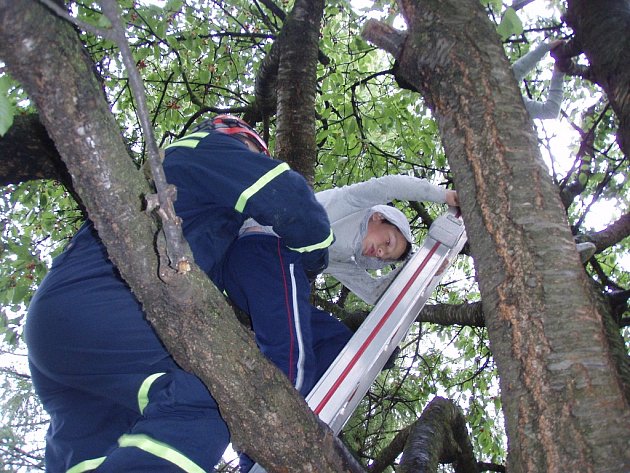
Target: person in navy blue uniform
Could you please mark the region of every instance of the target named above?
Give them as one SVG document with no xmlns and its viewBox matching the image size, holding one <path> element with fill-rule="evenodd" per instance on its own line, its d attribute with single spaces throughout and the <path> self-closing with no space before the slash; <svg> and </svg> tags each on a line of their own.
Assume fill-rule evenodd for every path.
<svg viewBox="0 0 630 473">
<path fill-rule="evenodd" d="M 46 472 L 180 472 L 199 473 L 212 471 L 229 442 L 229 432 L 210 393 L 200 380 L 177 366 L 145 319 L 141 306 L 110 261 L 93 225 L 88 219 L 56 260 L 30 303 L 25 332 L 34 387 L 51 419 L 46 441 Z M 304 393 L 323 368 L 311 358 L 316 357 L 328 364 L 336 354 L 321 345 L 341 347 L 349 337 L 330 315 L 313 311 L 313 327 L 333 328 L 331 338 L 344 335 L 330 345 L 311 335 L 310 305 L 301 293 L 307 290 L 308 278 L 326 267 L 327 249 L 333 240 L 328 218 L 304 179 L 285 164 L 270 158 L 264 141 L 245 123 L 231 116 L 220 116 L 201 125 L 193 133 L 167 146 L 164 167 L 168 182 L 177 186 L 176 212 L 183 220 L 183 231 L 197 263 L 220 289 L 226 288 L 224 273 L 233 267 L 225 262 L 227 253 L 234 262 L 241 253 L 232 247 L 244 222 L 248 217 L 274 228 L 274 252 L 288 262 L 297 285 L 287 289 L 267 288 L 260 279 L 244 280 L 228 273 L 228 284 L 236 300 L 238 291 L 251 284 L 253 293 L 274 297 L 286 304 L 296 294 L 300 314 L 294 319 L 286 319 L 287 305 L 278 314 L 267 314 L 266 322 L 258 317 L 253 326 L 262 349 L 295 381 L 301 363 L 309 368 L 299 391 Z M 265 266 L 277 264 L 261 253 L 261 261 L 245 259 L 242 264 Z M 307 356 L 290 352 L 294 342 L 308 345 Z M 269 333 L 278 335 L 270 340 L 271 349 L 265 345 Z M 295 320 L 307 330 L 295 331 Z M 286 335 L 291 341 L 275 341 Z"/>
<path fill-rule="evenodd" d="M 231 246 L 224 261 L 223 278 L 225 292 L 236 306 L 249 315 L 257 344 L 263 353 L 284 372 L 297 390 L 305 397 L 351 338 L 352 332 L 331 314 L 310 304 L 311 289 L 308 274 L 304 267 L 301 255 L 283 245 L 281 238 L 255 227 L 246 227 L 239 239 Z M 254 464 L 251 458 L 239 451 L 239 466 L 242 473 L 250 471 Z"/>
</svg>

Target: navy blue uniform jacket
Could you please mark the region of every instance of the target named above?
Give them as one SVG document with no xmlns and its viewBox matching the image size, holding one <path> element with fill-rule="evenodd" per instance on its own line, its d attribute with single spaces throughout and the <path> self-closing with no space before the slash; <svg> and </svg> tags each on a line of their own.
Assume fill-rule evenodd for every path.
<svg viewBox="0 0 630 473">
<path fill-rule="evenodd" d="M 193 253 L 195 261 L 217 285 L 221 288 L 221 262 L 229 246 L 238 235 L 238 231 L 245 219 L 251 217 L 263 225 L 271 225 L 287 247 L 302 253 L 305 269 L 312 274 L 322 271 L 327 264 L 328 248 L 333 239 L 328 217 L 301 175 L 290 169 L 287 164 L 251 151 L 237 139 L 217 132 L 191 134 L 167 148 L 164 169 L 168 182 L 177 186 L 176 212 L 183 220 L 183 231 Z M 83 279 L 86 273 L 108 273 L 114 276 L 115 271 L 92 224 L 88 221 L 73 239 L 71 246 L 76 246 L 73 252 L 76 265 L 55 265 L 54 272 L 68 272 L 67 276 L 56 274 L 54 279 L 60 282 L 67 279 Z"/>
</svg>

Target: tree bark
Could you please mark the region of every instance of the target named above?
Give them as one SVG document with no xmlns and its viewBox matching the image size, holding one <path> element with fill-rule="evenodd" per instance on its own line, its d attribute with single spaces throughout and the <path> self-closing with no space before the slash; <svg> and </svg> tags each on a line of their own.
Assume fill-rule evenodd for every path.
<svg viewBox="0 0 630 473">
<path fill-rule="evenodd" d="M 156 224 L 143 210 L 144 200 L 152 191 L 129 157 L 100 85 L 93 73 L 92 64 L 72 27 L 35 1 L 0 0 L 0 56 L 13 76 L 21 82 L 40 112 L 41 119 L 72 175 L 74 187 L 84 200 L 88 212 L 108 250 L 108 254 L 143 305 L 148 318 L 171 353 L 180 365 L 199 376 L 210 389 L 217 402 L 237 444 L 248 449 L 270 471 L 288 471 L 355 472 L 360 470 L 335 436 L 319 422 L 282 373 L 263 357 L 250 335 L 237 321 L 223 297 L 202 272 L 195 267 L 190 273 L 180 274 L 160 265 L 155 246 Z M 244 430 L 243 424 L 254 428 Z"/>
<path fill-rule="evenodd" d="M 604 249 L 619 243 L 630 235 L 630 213 L 626 213 L 606 228 L 598 232 L 588 234 L 584 240 L 592 242 L 597 246 L 597 251 L 600 252 Z"/>
<path fill-rule="evenodd" d="M 397 59 L 396 80 L 420 92 L 436 116 L 460 200 L 481 291 L 483 307 L 493 355 L 498 367 L 509 449 L 507 470 L 513 473 L 578 471 L 617 472 L 630 470 L 630 455 L 626 444 L 630 434 L 630 411 L 607 339 L 601 313 L 579 261 L 560 199 L 538 150 L 535 134 L 495 30 L 478 1 L 399 0 L 408 28 L 403 45 L 397 49 L 390 46 L 400 43 L 401 32 L 390 32 L 380 24 L 373 32 L 370 25 L 365 31 L 366 38 L 389 49 Z"/>
<path fill-rule="evenodd" d="M 436 396 L 427 406 L 418 420 L 412 427 L 404 449 L 399 468 L 396 470 L 402 473 L 432 473 L 437 472 L 440 463 L 453 463 L 454 473 L 479 473 L 472 446 L 468 436 L 465 418 L 460 409 L 449 400 Z"/>
<path fill-rule="evenodd" d="M 590 64 L 588 76 L 606 92 L 609 101 L 619 121 L 619 128 L 617 134 L 617 142 L 626 157 L 630 156 L 630 66 L 630 3 L 626 0 L 602 0 L 595 2 L 584 0 L 568 0 L 565 21 L 574 30 L 576 47 L 575 49 L 585 54 Z"/>
<path fill-rule="evenodd" d="M 384 449 L 379 452 L 379 456 L 369 465 L 368 473 L 382 473 L 387 467 L 395 465 L 397 461 L 397 459 L 403 451 L 411 430 L 415 424 L 412 424 L 399 431 L 391 442 Z"/>
<path fill-rule="evenodd" d="M 275 153 L 278 158 L 287 162 L 307 179 L 312 186 L 314 175 L 314 164 L 316 160 L 316 128 L 315 124 L 316 74 L 320 26 L 324 7 L 324 0 L 297 0 L 283 27 L 278 43 L 279 53 L 277 83 L 277 94 L 278 114 L 276 126 L 276 136 Z"/>
</svg>

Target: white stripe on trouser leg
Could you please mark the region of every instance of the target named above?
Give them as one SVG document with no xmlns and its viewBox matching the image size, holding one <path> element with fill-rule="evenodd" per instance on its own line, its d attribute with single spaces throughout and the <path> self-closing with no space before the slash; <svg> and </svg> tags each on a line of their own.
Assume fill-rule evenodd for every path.
<svg viewBox="0 0 630 473">
<path fill-rule="evenodd" d="M 304 348 L 300 318 L 299 307 L 297 297 L 296 283 L 294 273 L 294 264 L 289 265 L 291 278 L 293 311 L 294 323 L 298 346 L 298 351 L 297 372 L 295 384 L 296 389 L 300 390 L 302 386 L 304 378 L 304 362 L 305 364 L 304 355 Z"/>
</svg>

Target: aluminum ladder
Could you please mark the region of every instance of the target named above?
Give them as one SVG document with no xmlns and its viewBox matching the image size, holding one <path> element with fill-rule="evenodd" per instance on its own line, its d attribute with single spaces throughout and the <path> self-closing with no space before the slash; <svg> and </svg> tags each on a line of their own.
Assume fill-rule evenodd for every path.
<svg viewBox="0 0 630 473">
<path fill-rule="evenodd" d="M 374 307 L 366 319 L 306 398 L 308 405 L 337 435 L 350 417 L 396 348 L 405 336 L 428 299 L 442 278 L 443 274 L 454 261 L 466 242 L 465 228 L 458 209 L 450 207 L 447 212 L 436 219 L 431 226 L 421 248 L 408 261 Z M 256 463 L 249 473 L 266 473 L 265 469 Z"/>
</svg>

